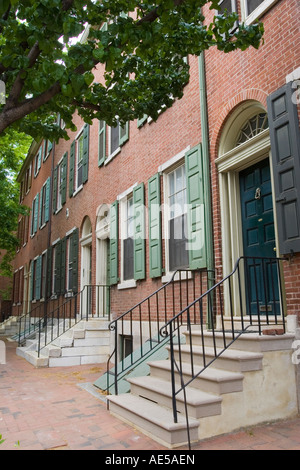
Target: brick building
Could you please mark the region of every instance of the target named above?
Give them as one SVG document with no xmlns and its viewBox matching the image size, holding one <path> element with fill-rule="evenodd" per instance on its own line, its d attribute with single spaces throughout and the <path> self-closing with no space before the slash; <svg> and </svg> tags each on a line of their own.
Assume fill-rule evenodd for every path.
<svg viewBox="0 0 300 470">
<path fill-rule="evenodd" d="M 189 57 L 190 79 L 185 88 L 184 97 L 170 108 L 161 112 L 156 123 L 146 118 L 113 128 L 100 121 L 88 126 L 74 115 L 77 131 L 69 134 L 70 140 L 54 144 L 44 141 L 33 143 L 19 176 L 22 203 L 31 208 L 31 216 L 20 219 L 19 229 L 22 242 L 15 259 L 14 303 L 17 314 L 31 312 L 34 318 L 43 316 L 74 298 L 96 315 L 109 314 L 112 321 L 129 310 L 118 331 L 121 348 L 117 360 L 142 344 L 153 325 L 156 335 L 161 326 L 211 287 L 234 271 L 242 269 L 242 276 L 233 280 L 230 292 L 224 288 L 224 309 L 218 296 L 213 314 L 207 296 L 204 323 L 218 325 L 250 318 L 262 319 L 263 325 L 282 325 L 282 312 L 287 316 L 289 331 L 295 332 L 298 323 L 300 294 L 299 156 L 300 149 L 297 90 L 300 78 L 299 21 L 299 0 L 222 0 L 219 7 L 238 12 L 241 19 L 250 22 L 262 19 L 265 27 L 264 43 L 259 50 L 238 51 L 225 55 L 213 48 L 199 58 Z M 182 269 L 181 282 L 171 282 L 173 273 Z M 101 286 L 101 290 L 89 290 L 83 286 Z M 157 290 L 156 296 L 138 304 Z M 207 22 L 215 11 L 207 10 Z"/>
</svg>

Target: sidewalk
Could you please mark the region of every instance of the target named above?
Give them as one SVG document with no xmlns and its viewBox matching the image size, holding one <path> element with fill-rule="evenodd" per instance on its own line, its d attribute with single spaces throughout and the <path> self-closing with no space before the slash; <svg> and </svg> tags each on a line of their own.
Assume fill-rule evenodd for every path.
<svg viewBox="0 0 300 470">
<path fill-rule="evenodd" d="M 103 396 L 91 385 L 105 370 L 105 364 L 65 368 L 51 368 L 37 369 L 16 355 L 16 343 L 6 342 L 6 365 L 0 365 L 0 434 L 5 441 L 0 446 L 0 450 L 76 450 L 139 451 L 143 450 L 154 451 L 167 449 L 133 428 L 114 417 L 107 410 Z M 300 417 L 292 420 L 257 427 L 203 441 L 195 446 L 192 450 L 300 450 Z"/>
</svg>

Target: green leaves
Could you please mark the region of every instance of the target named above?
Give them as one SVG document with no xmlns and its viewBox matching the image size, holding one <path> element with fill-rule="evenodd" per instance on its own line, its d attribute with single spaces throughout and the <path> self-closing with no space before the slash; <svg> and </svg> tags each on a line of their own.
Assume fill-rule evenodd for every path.
<svg viewBox="0 0 300 470">
<path fill-rule="evenodd" d="M 33 136 L 51 132 L 58 138 L 58 133 L 54 123 L 49 124 L 48 116 L 59 112 L 69 128 L 73 128 L 72 119 L 76 102 L 79 115 L 88 122 L 95 118 L 113 123 L 116 113 L 123 122 L 139 117 L 145 113 L 156 119 L 161 108 L 171 106 L 174 99 L 182 97 L 184 88 L 189 78 L 189 69 L 183 59 L 189 54 L 196 55 L 213 46 L 225 52 L 259 46 L 263 35 L 262 25 L 241 25 L 232 32 L 235 16 L 216 15 L 211 25 L 206 26 L 201 8 L 206 4 L 218 10 L 219 0 L 184 0 L 178 4 L 172 0 L 157 0 L 153 2 L 141 2 L 137 0 L 105 0 L 98 2 L 91 0 L 74 0 L 70 3 L 54 0 L 0 0 L 0 72 L 5 71 L 6 91 L 19 94 L 9 97 L 18 105 L 22 102 L 22 116 L 16 120 L 14 125 Z M 105 66 L 105 87 L 94 86 L 93 69 L 100 63 Z M 0 136 L 3 129 L 14 122 L 3 116 L 2 125 L 0 112 Z M 78 39 L 88 23 L 89 29 L 82 40 Z M 22 78 L 22 86 L 14 87 L 15 81 Z M 3 20 L 3 15 L 11 5 L 8 16 Z M 47 93 L 55 88 L 55 94 Z"/>
</svg>

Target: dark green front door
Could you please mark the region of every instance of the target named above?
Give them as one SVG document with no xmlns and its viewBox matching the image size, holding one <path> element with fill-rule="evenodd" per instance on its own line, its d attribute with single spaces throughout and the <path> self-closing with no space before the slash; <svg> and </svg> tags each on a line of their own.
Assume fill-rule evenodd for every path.
<svg viewBox="0 0 300 470">
<path fill-rule="evenodd" d="M 275 261 L 271 261 L 276 257 L 275 248 L 275 235 L 271 180 L 269 160 L 267 159 L 245 170 L 240 173 L 240 182 L 243 238 L 243 244 L 245 260 L 245 273 L 247 305 L 248 314 L 273 314 L 277 310 L 279 297 L 277 275 L 277 266 Z"/>
</svg>

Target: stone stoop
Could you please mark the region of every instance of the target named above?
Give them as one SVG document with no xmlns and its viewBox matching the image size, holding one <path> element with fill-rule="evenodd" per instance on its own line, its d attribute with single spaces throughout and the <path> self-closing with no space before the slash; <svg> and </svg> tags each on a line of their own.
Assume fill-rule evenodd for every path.
<svg viewBox="0 0 300 470">
<path fill-rule="evenodd" d="M 16 334 L 19 332 L 19 328 L 18 317 L 14 316 L 12 316 L 10 317 L 0 324 L 0 337 L 3 336 L 4 336 L 8 337 Z"/>
<path fill-rule="evenodd" d="M 23 357 L 29 362 L 36 367 L 64 367 L 88 364 L 103 363 L 108 360 L 110 348 L 109 344 L 110 338 L 110 332 L 108 328 L 108 320 L 100 319 L 82 320 L 60 336 L 54 340 L 40 351 L 40 358 L 37 353 L 38 339 L 27 340 L 25 346 L 17 348 L 17 355 Z"/>
<path fill-rule="evenodd" d="M 186 389 L 187 408 L 191 442 L 226 433 L 248 426 L 255 425 L 263 422 L 281 419 L 297 415 L 298 411 L 295 375 L 295 367 L 292 363 L 292 346 L 294 335 L 287 334 L 279 336 L 260 336 L 255 333 L 242 335 L 238 340 L 196 378 Z M 187 444 L 187 432 L 183 391 L 176 396 L 176 405 L 178 413 L 178 423 L 174 423 L 172 410 L 171 365 L 169 360 L 148 362 L 150 369 L 150 375 L 146 377 L 136 377 L 128 379 L 131 387 L 129 393 L 116 396 L 108 395 L 109 409 L 112 414 L 127 422 L 168 448 L 175 448 Z M 193 331 L 192 340 L 194 355 L 194 371 L 201 370 L 203 366 L 203 348 L 201 336 Z M 183 357 L 182 369 L 185 381 L 192 377 L 189 357 L 190 337 L 186 333 L 187 344 L 181 346 Z M 204 336 L 204 345 L 208 358 L 213 359 L 213 335 L 207 331 Z M 215 333 L 217 348 L 222 348 L 223 336 Z M 176 384 L 180 383 L 180 376 L 176 372 Z"/>
</svg>

